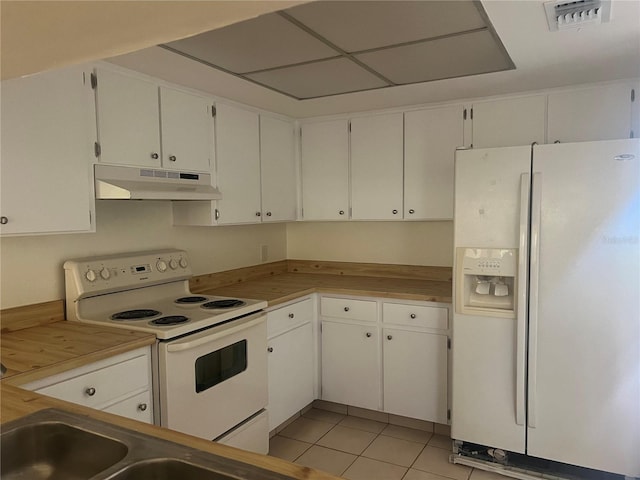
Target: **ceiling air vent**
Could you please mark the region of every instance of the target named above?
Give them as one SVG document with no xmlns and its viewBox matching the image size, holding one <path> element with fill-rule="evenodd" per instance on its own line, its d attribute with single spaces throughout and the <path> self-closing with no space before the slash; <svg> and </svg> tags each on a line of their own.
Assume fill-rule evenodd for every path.
<svg viewBox="0 0 640 480">
<path fill-rule="evenodd" d="M 550 31 L 556 31 L 580 27 L 592 24 L 598 24 L 609 21 L 610 15 L 611 1 L 603 0 L 575 0 L 577 1 L 549 2 L 544 4 Z"/>
</svg>

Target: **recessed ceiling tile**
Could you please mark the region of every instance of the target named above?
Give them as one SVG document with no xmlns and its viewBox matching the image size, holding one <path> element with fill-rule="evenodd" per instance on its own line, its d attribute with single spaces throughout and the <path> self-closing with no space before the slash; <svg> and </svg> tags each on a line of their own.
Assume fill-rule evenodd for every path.
<svg viewBox="0 0 640 480">
<path fill-rule="evenodd" d="M 353 52 L 424 39 L 485 27 L 485 23 L 474 1 L 426 1 L 315 1 L 286 10 L 285 12 L 347 52 Z"/>
<path fill-rule="evenodd" d="M 247 75 L 252 80 L 300 99 L 305 99 L 371 89 L 387 86 L 385 82 L 348 59 L 344 58 L 339 58 L 290 67 Z"/>
<path fill-rule="evenodd" d="M 397 84 L 406 84 L 485 73 L 505 70 L 514 68 L 510 59 L 490 32 L 485 30 L 480 32 L 469 33 L 421 43 L 387 49 L 356 55 L 357 59 Z"/>
<path fill-rule="evenodd" d="M 337 52 L 322 42 L 277 14 L 269 14 L 167 44 L 170 48 L 235 73 L 243 73 L 338 56 Z"/>
</svg>

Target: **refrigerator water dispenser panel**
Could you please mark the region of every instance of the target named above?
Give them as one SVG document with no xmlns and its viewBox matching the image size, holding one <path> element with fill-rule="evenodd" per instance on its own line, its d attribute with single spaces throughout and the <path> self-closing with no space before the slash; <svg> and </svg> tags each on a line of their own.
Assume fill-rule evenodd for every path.
<svg viewBox="0 0 640 480">
<path fill-rule="evenodd" d="M 515 318 L 515 296 L 517 269 L 517 249 L 457 248 L 456 294 L 456 309 L 458 313 L 474 315 L 497 316 L 511 318 Z"/>
</svg>

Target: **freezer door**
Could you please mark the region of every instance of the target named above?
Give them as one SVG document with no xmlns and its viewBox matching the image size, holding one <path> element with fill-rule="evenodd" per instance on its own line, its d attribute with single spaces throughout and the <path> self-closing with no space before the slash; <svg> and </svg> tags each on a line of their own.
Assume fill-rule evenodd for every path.
<svg viewBox="0 0 640 480">
<path fill-rule="evenodd" d="M 517 318 L 497 317 L 461 314 L 457 307 L 454 311 L 452 353 L 452 438 L 524 453 L 526 428 L 525 424 L 524 371 L 525 351 L 524 338 L 526 315 L 526 279 L 529 182 L 531 151 L 530 146 L 493 149 L 481 149 L 458 151 L 456 155 L 454 238 L 456 250 L 466 247 L 518 249 Z M 454 305 L 459 305 L 456 296 L 461 280 L 459 262 L 461 258 L 457 256 L 454 267 Z"/>
<path fill-rule="evenodd" d="M 530 321 L 529 325 L 528 428 L 527 453 L 534 456 L 635 477 L 640 476 L 640 290 L 640 143 L 637 139 L 538 146 L 534 147 L 532 209 Z"/>
</svg>

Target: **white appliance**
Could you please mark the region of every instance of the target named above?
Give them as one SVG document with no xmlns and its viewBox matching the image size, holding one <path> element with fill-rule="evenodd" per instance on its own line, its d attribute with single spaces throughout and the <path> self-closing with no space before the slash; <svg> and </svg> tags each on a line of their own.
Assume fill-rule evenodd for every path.
<svg viewBox="0 0 640 480">
<path fill-rule="evenodd" d="M 264 301 L 191 294 L 188 281 L 192 274 L 186 252 L 179 250 L 161 250 L 72 260 L 65 262 L 66 306 L 68 320 L 153 333 L 158 339 L 153 349 L 154 411 L 155 423 L 181 432 L 262 453 L 268 453 L 268 420 L 265 408 L 268 402 L 267 375 L 266 315 L 262 310 L 268 304 Z"/>
<path fill-rule="evenodd" d="M 456 153 L 454 237 L 455 241 L 452 409 L 452 436 L 457 444 L 453 462 L 475 465 L 473 458 L 512 464 L 514 457 L 541 469 L 564 468 L 569 465 L 640 478 L 640 140 L 625 140 L 485 149 L 460 150 Z M 495 469 L 515 478 L 533 478 L 515 475 L 509 466 Z M 579 478 L 587 478 L 591 471 L 583 470 Z"/>
</svg>

